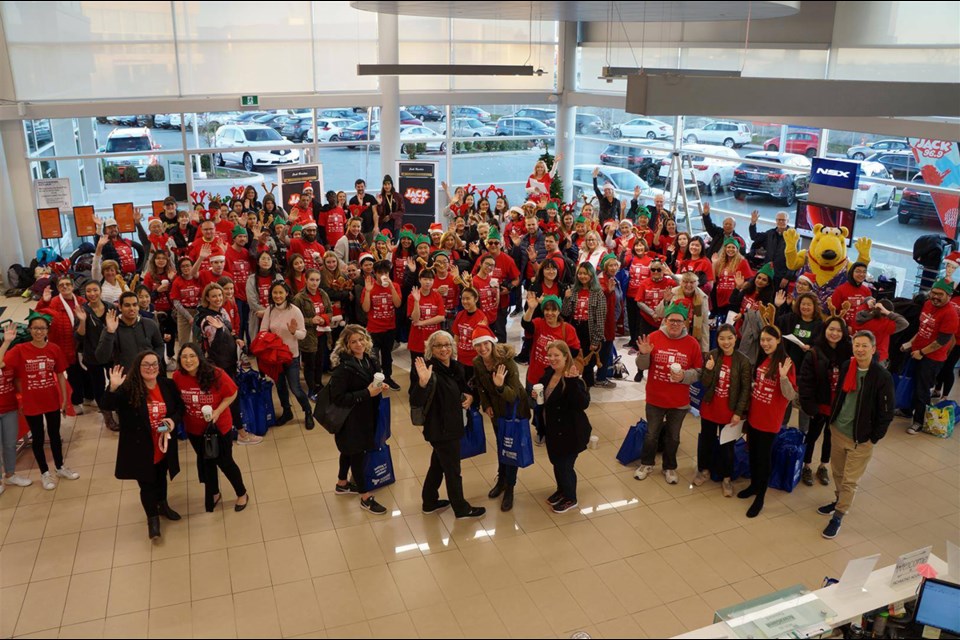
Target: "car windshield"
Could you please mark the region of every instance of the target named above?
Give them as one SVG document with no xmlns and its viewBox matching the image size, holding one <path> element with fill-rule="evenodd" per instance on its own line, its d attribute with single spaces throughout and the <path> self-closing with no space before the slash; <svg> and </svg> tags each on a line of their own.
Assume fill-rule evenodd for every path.
<svg viewBox="0 0 960 640">
<path fill-rule="evenodd" d="M 484 127 L 483 123 L 478 120 L 474 118 L 468 118 L 461 121 L 461 126 L 465 128 L 475 129 Z"/>
<path fill-rule="evenodd" d="M 283 140 L 282 136 L 273 129 L 248 129 L 244 130 L 244 134 L 247 141 L 255 142 L 268 141 L 274 141 Z"/>
<path fill-rule="evenodd" d="M 368 127 L 368 123 L 365 121 L 359 121 L 346 128 L 356 131 L 360 131 L 364 130 Z"/>
<path fill-rule="evenodd" d="M 614 173 L 608 177 L 618 190 L 632 191 L 636 186 L 640 186 L 642 190 L 647 188 L 648 186 L 645 182 L 633 173 L 628 171 Z"/>
<path fill-rule="evenodd" d="M 751 164 L 745 162 L 740 165 L 739 169 L 756 172 L 764 172 L 771 173 L 781 171 L 778 169 L 767 167 L 763 167 Z M 767 162 L 781 164 L 782 160 L 777 157 L 755 157 L 747 156 L 744 160 L 759 160 Z"/>
<path fill-rule="evenodd" d="M 138 137 L 116 137 L 108 139 L 105 149 L 107 153 L 146 151 L 150 151 L 152 147 L 148 138 L 143 135 Z"/>
</svg>

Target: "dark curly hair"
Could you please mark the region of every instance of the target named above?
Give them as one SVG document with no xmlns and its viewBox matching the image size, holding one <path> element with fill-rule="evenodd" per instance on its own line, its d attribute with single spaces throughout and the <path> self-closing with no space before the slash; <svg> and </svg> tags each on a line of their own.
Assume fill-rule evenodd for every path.
<svg viewBox="0 0 960 640">
<path fill-rule="evenodd" d="M 179 371 L 184 374 L 189 375 L 183 368 L 181 361 L 184 349 L 191 349 L 196 354 L 199 361 L 199 365 L 196 374 L 197 382 L 202 391 L 209 391 L 213 386 L 217 377 L 217 369 L 206 357 L 198 344 L 192 342 L 182 345 L 178 354 L 177 362 Z"/>
<path fill-rule="evenodd" d="M 118 390 L 122 390 L 128 397 L 131 406 L 138 407 L 146 400 L 147 394 L 146 387 L 140 372 L 142 361 L 148 357 L 155 357 L 158 361 L 158 368 L 162 363 L 157 353 L 151 350 L 139 352 L 127 372 L 126 379 Z"/>
</svg>

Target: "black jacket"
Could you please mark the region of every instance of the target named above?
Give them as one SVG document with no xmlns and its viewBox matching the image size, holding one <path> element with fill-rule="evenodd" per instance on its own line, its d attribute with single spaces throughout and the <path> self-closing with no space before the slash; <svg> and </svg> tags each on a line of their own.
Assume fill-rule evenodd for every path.
<svg viewBox="0 0 960 640">
<path fill-rule="evenodd" d="M 730 370 L 730 381 L 728 403 L 730 409 L 741 418 L 745 417 L 750 402 L 753 367 L 746 355 L 735 350 L 732 356 Z M 703 402 L 709 402 L 713 397 L 716 390 L 717 378 L 720 372 L 723 354 L 719 348 L 710 352 L 705 358 L 705 363 L 713 356 L 715 367 L 711 370 L 705 366 L 701 369 L 700 382 L 704 390 Z"/>
<path fill-rule="evenodd" d="M 529 235 L 524 233 L 518 244 L 510 248 L 509 254 L 516 264 L 521 275 L 521 282 L 527 282 L 526 272 L 529 261 L 528 248 L 530 246 Z M 543 232 L 538 230 L 536 233 L 536 238 L 533 244 L 536 256 L 536 263 L 542 263 L 547 253 L 544 242 L 544 236 Z"/>
<path fill-rule="evenodd" d="M 335 439 L 338 450 L 343 454 L 350 455 L 374 449 L 374 437 L 381 396 L 371 397 L 367 389 L 374 380 L 374 374 L 381 369 L 373 358 L 365 356 L 361 362 L 351 355 L 341 354 L 341 363 L 333 369 L 329 383 L 331 396 L 336 404 L 346 407 L 353 407 L 347 417 L 342 429 L 336 434 Z"/>
<path fill-rule="evenodd" d="M 589 419 L 585 412 L 590 403 L 590 395 L 582 378 L 564 378 L 546 398 L 543 413 L 543 432 L 549 459 L 554 463 L 560 458 L 579 453 L 586 449 L 592 429 Z M 539 382 L 546 388 L 554 374 L 554 370 L 548 366 Z"/>
<path fill-rule="evenodd" d="M 100 341 L 100 337 L 105 328 L 105 320 L 106 314 L 115 307 L 108 302 L 103 302 L 104 308 L 104 315 L 102 318 L 95 315 L 88 304 L 84 305 L 84 310 L 87 315 L 85 326 L 85 333 L 82 337 L 77 333 L 76 340 L 82 345 L 81 350 L 85 364 L 94 365 L 99 364 L 96 355 L 96 351 Z"/>
<path fill-rule="evenodd" d="M 106 411 L 118 411 L 119 423 L 119 438 L 115 471 L 115 477 L 122 480 L 126 479 L 153 482 L 155 477 L 153 436 L 147 412 L 146 398 L 136 408 L 130 404 L 129 397 L 124 388 L 120 387 L 114 393 L 106 389 L 100 402 L 100 407 Z M 177 424 L 184 414 L 184 406 L 180 392 L 171 379 L 160 376 L 157 381 L 167 408 L 167 417 Z M 165 457 L 171 480 L 179 473 L 178 440 L 174 436 L 170 441 Z"/>
<path fill-rule="evenodd" d="M 812 416 L 816 416 L 820 414 L 819 406 L 830 406 L 832 391 L 830 385 L 830 377 L 831 369 L 843 361 L 849 362 L 849 356 L 843 358 L 833 349 L 824 350 L 815 345 L 805 356 L 799 369 L 797 380 L 800 405 L 805 414 Z M 842 383 L 842 377 L 838 381 L 838 388 Z"/>
<path fill-rule="evenodd" d="M 857 402 L 854 435 L 856 444 L 869 441 L 875 444 L 884 437 L 894 416 L 894 385 L 890 373 L 875 360 L 872 361 L 863 381 Z M 842 389 L 843 380 L 852 361 L 848 360 L 840 365 L 837 394 L 830 419 L 831 424 L 835 422 L 847 394 Z"/>
<path fill-rule="evenodd" d="M 722 247 L 722 244 L 725 239 L 723 228 L 717 225 L 713 222 L 710 214 L 703 214 L 702 219 L 705 230 L 710 235 L 710 242 L 706 249 L 705 255 L 712 258 Z M 740 235 L 735 232 L 731 236 L 739 241 L 739 249 L 741 254 L 746 255 L 746 243 Z"/>
<path fill-rule="evenodd" d="M 161 363 L 165 362 L 165 345 L 163 341 L 159 326 L 156 321 L 138 317 L 134 325 L 127 325 L 121 318 L 116 332 L 111 333 L 104 328 L 101 333 L 95 353 L 96 359 L 102 365 L 120 364 L 127 370 L 140 352 L 150 350 L 156 353 Z"/>
<path fill-rule="evenodd" d="M 767 260 L 772 262 L 774 270 L 774 288 L 780 288 L 780 280 L 785 278 L 793 280 L 797 273 L 786 266 L 785 249 L 786 243 L 782 235 L 775 228 L 762 232 L 757 232 L 755 224 L 751 224 L 749 228 L 751 240 L 762 244 L 766 252 Z"/>
<path fill-rule="evenodd" d="M 411 406 L 427 407 L 426 417 L 423 431 L 424 439 L 431 443 L 444 442 L 461 439 L 465 432 L 465 424 L 461 398 L 461 394 L 472 393 L 467 384 L 463 367 L 457 360 L 452 360 L 449 367 L 445 366 L 434 357 L 426 362 L 427 366 L 433 366 L 433 374 L 427 388 L 421 387 L 415 374 L 410 390 L 410 400 Z M 432 397 L 428 405 L 427 400 L 431 393 L 433 386 Z"/>
<path fill-rule="evenodd" d="M 223 313 L 215 312 L 204 306 L 199 306 L 194 320 L 193 333 L 194 340 L 200 345 L 209 361 L 216 366 L 222 368 L 229 376 L 236 373 L 238 365 L 238 356 L 236 343 L 229 320 Z M 203 333 L 204 320 L 214 316 L 218 317 L 224 323 L 224 327 L 216 331 L 212 340 L 208 344 Z"/>
</svg>

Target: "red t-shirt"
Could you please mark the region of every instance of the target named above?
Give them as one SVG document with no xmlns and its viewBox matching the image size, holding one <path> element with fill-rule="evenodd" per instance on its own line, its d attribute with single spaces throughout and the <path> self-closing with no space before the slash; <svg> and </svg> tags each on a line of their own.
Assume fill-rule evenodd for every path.
<svg viewBox="0 0 960 640">
<path fill-rule="evenodd" d="M 5 366 L 0 372 L 0 414 L 2 414 L 19 409 L 19 403 L 16 396 L 16 390 L 14 382 L 14 372 L 11 366 Z"/>
<path fill-rule="evenodd" d="M 60 393 L 58 385 L 58 375 L 66 371 L 67 360 L 62 351 L 56 344 L 49 343 L 43 348 L 36 347 L 30 341 L 15 346 L 5 354 L 5 367 L 13 370 L 15 378 L 19 381 L 22 400 L 22 408 L 24 416 L 33 416 L 59 410 L 61 406 Z"/>
<path fill-rule="evenodd" d="M 729 408 L 730 386 L 732 356 L 723 355 L 719 364 L 719 370 L 716 374 L 717 378 L 714 393 L 710 400 L 702 403 L 700 410 L 701 416 L 705 419 L 718 424 L 725 425 L 729 423 L 733 415 L 733 410 Z"/>
<path fill-rule="evenodd" d="M 346 215 L 344 210 L 339 207 L 335 207 L 320 215 L 325 217 L 324 224 L 320 225 L 325 227 L 326 239 L 330 247 L 334 246 L 341 237 L 345 234 L 346 220 Z"/>
<path fill-rule="evenodd" d="M 520 274 L 516 264 L 510 256 L 501 251 L 495 258 L 495 265 L 492 273 L 492 277 L 497 279 L 500 287 L 506 286 L 511 282 L 519 278 Z M 509 294 L 500 295 L 499 308 L 506 308 L 509 303 Z M 488 254 L 484 254 L 477 262 L 473 270 L 473 275 L 477 274 L 482 263 L 482 258 Z"/>
<path fill-rule="evenodd" d="M 223 303 L 223 309 L 227 314 L 230 320 L 232 333 L 234 336 L 238 336 L 242 331 L 241 320 L 238 307 L 233 299 L 225 299 Z"/>
<path fill-rule="evenodd" d="M 460 289 L 454 281 L 452 274 L 448 273 L 445 279 L 437 276 L 434 283 L 434 290 L 439 292 L 441 287 L 446 286 L 448 291 L 443 298 L 445 311 L 447 316 L 452 317 L 457 307 L 459 300 Z"/>
<path fill-rule="evenodd" d="M 645 255 L 642 257 L 633 256 L 627 266 L 629 278 L 628 288 L 626 293 L 628 298 L 636 299 L 636 295 L 640 285 L 644 279 L 648 277 L 650 272 L 649 265 L 652 261 L 651 257 Z"/>
<path fill-rule="evenodd" d="M 547 358 L 547 348 L 550 343 L 556 340 L 563 340 L 570 348 L 572 352 L 578 351 L 581 346 L 574 327 L 568 323 L 562 322 L 556 327 L 550 327 L 544 318 L 534 318 L 532 322 L 534 329 L 533 345 L 527 372 L 527 381 L 532 384 L 538 383 L 549 365 Z"/>
<path fill-rule="evenodd" d="M 196 377 L 185 374 L 179 371 L 174 372 L 173 379 L 181 393 L 185 407 L 183 422 L 187 433 L 194 435 L 202 435 L 207 428 L 207 424 L 203 417 L 202 409 L 203 405 L 209 405 L 215 410 L 224 399 L 236 393 L 238 388 L 231 378 L 221 369 L 217 368 L 213 384 L 209 390 L 203 391 L 200 387 Z M 226 409 L 218 418 L 216 425 L 219 431 L 224 435 L 232 429 L 232 413 Z"/>
<path fill-rule="evenodd" d="M 321 291 L 318 289 L 316 294 L 311 295 L 307 292 L 308 297 L 314 305 L 314 311 L 316 316 L 322 316 L 325 321 L 325 325 L 317 325 L 316 329 L 318 333 L 330 330 L 330 314 L 331 310 L 326 308 L 323 302 Z"/>
<path fill-rule="evenodd" d="M 226 250 L 226 265 L 225 269 L 229 271 L 235 285 L 235 296 L 238 300 L 247 301 L 246 290 L 246 284 L 249 277 L 253 270 L 253 261 L 246 249 L 238 250 L 231 246 Z"/>
<path fill-rule="evenodd" d="M 209 270 L 209 258 L 213 256 L 222 255 L 226 255 L 225 252 L 217 242 L 216 239 L 208 244 L 211 250 L 209 256 L 201 261 L 200 270 Z M 188 257 L 195 263 L 199 257 L 201 248 L 205 242 L 201 236 L 198 236 L 192 244 L 188 253 Z"/>
<path fill-rule="evenodd" d="M 636 301 L 642 303 L 651 309 L 655 309 L 664 298 L 664 291 L 675 287 L 675 282 L 671 279 L 663 278 L 659 281 L 655 281 L 651 278 L 646 278 L 640 284 L 637 290 L 635 298 Z M 658 326 L 659 322 L 652 316 L 645 312 L 641 311 L 641 316 L 651 325 Z"/>
<path fill-rule="evenodd" d="M 444 298 L 436 291 L 432 289 L 429 295 L 421 294 L 420 304 L 420 320 L 429 320 L 433 318 L 445 316 Z M 440 324 L 420 327 L 414 326 L 411 322 L 408 345 L 408 349 L 413 352 L 424 353 L 426 339 L 433 333 L 443 328 Z M 408 298 L 406 308 L 411 317 L 415 303 L 412 293 Z"/>
<path fill-rule="evenodd" d="M 960 318 L 960 295 L 956 295 L 951 298 L 951 304 L 958 315 L 958 318 Z M 960 339 L 960 324 L 958 324 L 958 333 L 954 337 Z M 957 341 L 960 342 L 960 340 Z"/>
<path fill-rule="evenodd" d="M 758 430 L 771 433 L 776 433 L 780 430 L 789 400 L 781 393 L 779 374 L 770 379 L 765 376 L 770 359 L 766 359 L 756 370 L 753 383 L 750 406 L 748 412 L 747 419 L 750 425 Z M 791 384 L 796 390 L 796 383 L 795 366 L 791 366 L 788 375 Z"/>
<path fill-rule="evenodd" d="M 152 292 L 157 294 L 153 298 L 154 310 L 158 312 L 169 312 L 172 308 L 172 303 L 170 299 L 170 288 L 160 294 L 156 292 L 163 279 L 170 279 L 166 276 L 158 278 L 151 273 L 146 273 L 143 278 L 143 284 Z"/>
<path fill-rule="evenodd" d="M 151 434 L 154 446 L 154 453 L 153 460 L 154 464 L 160 462 L 163 458 L 165 454 L 161 451 L 159 445 L 160 433 L 158 429 L 162 424 L 167 412 L 165 402 L 159 384 L 152 389 L 148 390 L 147 400 L 146 403 Z M 176 441 L 171 441 L 169 446 L 176 446 Z"/>
<path fill-rule="evenodd" d="M 948 304 L 938 308 L 929 300 L 924 303 L 920 317 L 920 326 L 912 345 L 912 350 L 919 350 L 934 342 L 938 335 L 942 333 L 948 333 L 954 335 L 958 332 L 958 316 L 952 305 Z M 946 359 L 948 352 L 949 343 L 924 357 L 940 362 Z"/>
<path fill-rule="evenodd" d="M 692 272 L 697 274 L 702 273 L 706 273 L 706 282 L 712 282 L 714 279 L 713 267 L 711 261 L 705 257 L 701 257 L 697 259 L 691 259 L 681 260 L 678 273 Z"/>
<path fill-rule="evenodd" d="M 126 239 L 120 238 L 111 242 L 112 246 L 116 250 L 119 257 L 119 263 L 122 273 L 127 274 L 131 274 L 136 272 L 136 261 L 133 253 L 132 244 Z"/>
<path fill-rule="evenodd" d="M 745 280 L 753 276 L 753 272 L 748 263 L 745 259 L 741 259 L 736 270 L 732 274 L 722 270 L 718 277 L 714 290 L 716 297 L 718 308 L 728 306 L 730 298 L 736 287 L 735 274 L 740 273 Z"/>
<path fill-rule="evenodd" d="M 879 361 L 884 361 L 889 359 L 889 347 L 890 339 L 893 334 L 896 324 L 894 321 L 888 318 L 882 316 L 879 318 L 873 318 L 863 323 L 856 323 L 855 328 L 857 331 L 862 330 L 868 330 L 872 332 L 876 339 L 877 352 L 876 356 Z"/>
<path fill-rule="evenodd" d="M 474 331 L 478 326 L 487 326 L 488 322 L 486 314 L 479 309 L 472 314 L 462 309 L 457 315 L 453 323 L 453 331 L 457 341 L 457 358 L 460 363 L 468 366 L 472 366 L 477 353 L 472 344 L 472 340 Z"/>
<path fill-rule="evenodd" d="M 402 283 L 404 278 L 404 272 L 406 268 L 406 261 L 409 256 L 400 256 L 400 249 L 394 251 L 392 259 L 393 266 L 392 277 L 393 282 Z"/>
<path fill-rule="evenodd" d="M 685 371 L 689 369 L 699 369 L 702 365 L 702 355 L 699 342 L 688 334 L 676 340 L 669 338 L 663 331 L 659 330 L 649 334 L 649 340 L 654 349 L 650 355 L 650 365 L 647 380 L 647 402 L 663 409 L 677 409 L 689 406 L 689 384 L 675 383 L 670 380 L 671 365 L 676 362 Z"/>
<path fill-rule="evenodd" d="M 261 307 L 267 307 L 270 303 L 270 291 L 274 278 L 273 274 L 268 276 L 256 276 L 256 284 L 258 296 L 258 302 Z"/>
<path fill-rule="evenodd" d="M 171 301 L 179 301 L 185 307 L 189 309 L 195 309 L 199 304 L 203 288 L 199 280 L 195 278 L 190 280 L 186 280 L 181 276 L 177 276 L 171 284 L 170 297 Z"/>
<path fill-rule="evenodd" d="M 480 307 L 484 312 L 490 325 L 496 323 L 499 305 L 499 290 L 490 286 L 490 279 L 479 276 L 475 276 L 472 281 L 473 287 L 480 293 Z"/>
<path fill-rule="evenodd" d="M 370 309 L 368 313 L 368 330 L 371 334 L 376 333 L 384 333 L 396 328 L 396 308 L 393 301 L 392 293 L 394 290 L 399 298 L 400 291 L 396 284 L 392 282 L 387 288 L 375 280 L 373 288 L 369 293 Z M 363 295 L 367 295 L 365 291 Z"/>
<path fill-rule="evenodd" d="M 578 321 L 587 321 L 589 317 L 589 301 L 590 293 L 589 289 L 580 289 L 577 294 L 574 304 L 573 320 Z"/>
<path fill-rule="evenodd" d="M 231 273 L 225 268 L 218 274 L 214 273 L 211 269 L 202 269 L 196 279 L 200 283 L 201 294 L 208 284 L 214 283 L 218 282 L 221 277 L 231 277 Z M 235 293 L 237 289 L 235 285 Z"/>
<path fill-rule="evenodd" d="M 232 241 L 232 232 L 236 225 L 228 219 L 222 219 L 221 221 L 216 223 L 215 226 L 216 235 L 222 240 L 225 246 L 229 246 Z"/>
<path fill-rule="evenodd" d="M 855 286 L 849 282 L 845 282 L 837 287 L 831 296 L 831 300 L 838 313 L 844 301 L 849 301 L 850 307 L 846 314 L 844 314 L 843 318 L 849 330 L 852 334 L 855 321 L 856 314 L 866 298 L 874 295 L 871 289 L 865 285 Z"/>
<path fill-rule="evenodd" d="M 303 257 L 306 265 L 306 269 L 315 269 L 320 270 L 323 266 L 322 258 L 325 252 L 323 245 L 316 241 L 311 243 L 307 242 L 301 238 L 294 238 L 291 240 L 288 255 L 298 254 Z"/>
</svg>

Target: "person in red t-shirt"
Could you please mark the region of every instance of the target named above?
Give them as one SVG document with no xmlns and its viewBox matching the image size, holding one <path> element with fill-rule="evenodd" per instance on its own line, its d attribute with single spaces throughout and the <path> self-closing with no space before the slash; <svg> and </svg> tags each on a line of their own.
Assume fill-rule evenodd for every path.
<svg viewBox="0 0 960 640">
<path fill-rule="evenodd" d="M 213 220 L 208 219 L 201 222 L 199 229 L 200 233 L 191 245 L 187 255 L 189 256 L 192 262 L 200 261 L 200 269 L 204 270 L 209 268 L 209 257 L 215 255 L 225 255 L 226 249 L 228 245 L 217 232 L 216 225 Z"/>
<path fill-rule="evenodd" d="M 656 315 L 656 310 L 666 296 L 666 291 L 672 289 L 675 285 L 675 281 L 671 278 L 664 277 L 668 269 L 662 261 L 655 259 L 649 265 L 650 276 L 641 281 L 635 293 L 634 299 L 637 304 L 640 322 L 640 335 L 647 335 L 657 330 L 660 326 L 662 319 Z"/>
<path fill-rule="evenodd" d="M 864 284 L 867 274 L 867 265 L 862 262 L 855 262 L 847 275 L 847 281 L 837 287 L 831 295 L 830 300 L 839 314 L 844 301 L 850 303 L 848 310 L 842 317 L 852 335 L 855 331 L 856 317 L 866 298 L 872 297 L 873 293 L 872 289 Z"/>
<path fill-rule="evenodd" d="M 955 368 L 960 358 L 960 324 L 958 324 L 958 329 L 954 339 L 954 343 L 945 360 L 940 372 L 937 377 L 933 392 L 931 398 L 936 399 L 949 396 L 956 378 Z M 955 287 L 950 303 L 960 318 L 960 294 Z M 877 347 L 878 359 L 880 356 L 880 338 L 877 337 Z M 955 282 L 950 281 L 950 284 L 955 286 Z"/>
<path fill-rule="evenodd" d="M 493 273 L 496 260 L 488 254 L 478 261 L 479 269 L 475 273 L 471 284 L 478 292 L 480 297 L 479 301 L 480 307 L 486 315 L 489 326 L 493 327 L 497 321 L 499 306 L 499 286 L 494 286 L 494 278 Z"/>
<path fill-rule="evenodd" d="M 496 281 L 500 292 L 497 316 L 491 327 L 500 342 L 506 342 L 506 331 L 507 309 L 509 305 L 510 290 L 519 285 L 520 273 L 513 259 L 501 250 L 501 239 L 499 231 L 494 227 L 489 230 L 486 241 L 487 254 L 495 259 L 491 277 Z M 478 272 L 482 261 L 478 262 L 474 267 L 473 274 Z"/>
<path fill-rule="evenodd" d="M 731 310 L 730 303 L 731 296 L 738 287 L 737 282 L 744 282 L 753 276 L 753 272 L 748 262 L 740 252 L 740 245 L 736 238 L 731 237 L 724 240 L 721 250 L 717 252 L 718 257 L 714 271 L 715 285 L 712 294 L 711 304 L 715 316 L 725 318 L 729 310 Z"/>
<path fill-rule="evenodd" d="M 477 354 L 472 343 L 473 335 L 476 328 L 480 326 L 489 326 L 486 314 L 478 308 L 480 296 L 476 289 L 469 287 L 463 289 L 460 296 L 461 304 L 463 308 L 457 315 L 453 322 L 452 333 L 457 342 L 457 359 L 464 367 L 466 380 L 473 380 L 473 361 Z"/>
<path fill-rule="evenodd" d="M 185 407 L 183 422 L 191 444 L 196 452 L 205 493 L 205 507 L 207 512 L 212 512 L 220 499 L 218 468 L 224 473 L 237 495 L 235 510 L 240 511 L 245 508 L 249 500 L 240 470 L 232 456 L 232 436 L 233 420 L 230 408 L 238 393 L 238 387 L 226 372 L 210 363 L 193 342 L 181 347 L 178 359 L 179 368 L 173 375 L 173 380 L 181 394 Z M 211 426 L 217 431 L 219 454 L 215 460 L 205 459 L 205 434 Z"/>
<path fill-rule="evenodd" d="M 771 455 L 774 441 L 780 430 L 787 406 L 797 395 L 796 368 L 786 352 L 780 331 L 774 326 L 765 326 L 761 331 L 759 342 L 761 351 L 754 373 L 750 406 L 746 419 L 746 427 L 751 473 L 751 484 L 736 495 L 741 499 L 755 497 L 746 514 L 748 518 L 755 518 L 762 511 L 772 464 Z"/>
<path fill-rule="evenodd" d="M 891 336 L 909 327 L 909 321 L 901 315 L 894 312 L 893 302 L 889 300 L 876 301 L 872 296 L 863 301 L 865 306 L 857 313 L 855 331 L 868 330 L 874 334 L 876 340 L 877 356 L 878 361 L 885 369 L 889 362 L 889 345 Z M 958 311 L 960 315 L 960 307 L 954 305 Z M 951 381 L 954 376 L 951 367 Z M 949 390 L 944 395 L 949 394 Z"/>
<path fill-rule="evenodd" d="M 0 484 L 0 494 L 4 493 L 4 485 L 27 486 L 32 485 L 32 480 L 15 474 L 15 466 L 17 454 L 16 446 L 19 434 L 19 406 L 13 368 L 5 365 L 5 356 L 17 334 L 17 326 L 13 323 L 9 323 L 4 331 L 3 340 L 0 344 L 0 452 L 2 456 L 4 476 Z"/>
<path fill-rule="evenodd" d="M 654 258 L 648 254 L 648 245 L 644 240 L 638 239 L 632 246 L 631 251 L 624 256 L 623 268 L 628 272 L 628 283 L 627 290 L 624 294 L 630 337 L 626 347 L 635 352 L 641 328 L 639 312 L 636 298 L 641 282 L 650 275 L 650 265 Z"/>
<path fill-rule="evenodd" d="M 254 257 L 251 253 L 249 247 L 250 236 L 248 230 L 244 227 L 237 224 L 232 233 L 233 243 L 226 250 L 226 268 L 235 284 L 236 302 L 241 323 L 236 326 L 240 335 L 249 343 L 250 339 L 248 326 L 250 309 L 247 298 L 246 284 L 255 267 Z"/>
<path fill-rule="evenodd" d="M 664 324 L 659 330 L 638 339 L 637 365 L 639 370 L 650 370 L 647 382 L 646 413 L 648 430 L 635 476 L 637 480 L 645 480 L 653 470 L 661 431 L 666 427 L 667 433 L 662 462 L 667 484 L 677 484 L 677 452 L 679 447 L 681 426 L 690 406 L 689 385 L 699 380 L 702 363 L 702 355 L 700 343 L 686 332 L 688 309 L 682 305 L 670 305 L 664 311 Z"/>
<path fill-rule="evenodd" d="M 229 277 L 232 275 L 227 267 L 227 260 L 225 255 L 212 255 L 209 260 L 209 269 L 199 270 L 199 263 L 195 264 L 193 268 L 195 276 L 200 284 L 202 290 L 209 284 L 218 282 L 221 277 L 225 276 Z"/>
<path fill-rule="evenodd" d="M 450 269 L 450 257 L 447 251 L 443 250 L 436 253 L 432 256 L 432 266 L 436 276 L 434 283 L 434 287 L 444 300 L 445 317 L 446 321 L 440 326 L 446 330 L 450 330 L 453 320 L 456 315 L 460 294 L 460 286 L 455 282 L 459 275 L 459 270 L 454 274 Z"/>
<path fill-rule="evenodd" d="M 191 342 L 193 322 L 203 289 L 198 279 L 194 277 L 193 264 L 191 258 L 181 258 L 178 263 L 179 274 L 171 284 L 170 297 L 177 316 L 177 323 L 178 343 L 182 345 Z"/>
<path fill-rule="evenodd" d="M 31 312 L 27 322 L 32 340 L 15 346 L 4 355 L 5 366 L 12 370 L 16 387 L 21 397 L 21 411 L 29 426 L 32 438 L 32 448 L 41 476 L 41 480 L 44 490 L 54 490 L 56 485 L 48 466 L 44 449 L 44 421 L 50 440 L 50 446 L 56 469 L 56 476 L 76 481 L 80 475 L 64 466 L 60 431 L 61 413 L 65 416 L 70 403 L 66 380 L 67 359 L 60 348 L 47 340 L 50 324 L 49 316 Z"/>
<path fill-rule="evenodd" d="M 915 360 L 914 379 L 915 385 L 913 399 L 913 424 L 907 430 L 907 434 L 914 435 L 920 432 L 924 419 L 926 408 L 931 399 L 930 391 L 946 359 L 958 331 L 958 315 L 950 303 L 950 296 L 954 293 L 953 284 L 941 279 L 934 283 L 922 308 L 918 332 L 912 339 L 901 346 L 901 351 L 910 351 L 911 357 Z"/>
<path fill-rule="evenodd" d="M 680 274 L 687 272 L 692 272 L 696 274 L 698 278 L 698 285 L 704 292 L 708 294 L 713 290 L 714 270 L 711 260 L 705 256 L 705 247 L 703 241 L 698 236 L 690 239 L 687 250 L 689 255 L 686 259 L 680 260 L 677 266 L 677 273 Z"/>
<path fill-rule="evenodd" d="M 396 334 L 396 309 L 401 306 L 402 301 L 398 285 L 390 280 L 392 265 L 390 261 L 384 260 L 374 264 L 374 277 L 366 278 L 361 300 L 361 307 L 368 317 L 367 329 L 371 336 L 375 354 L 379 354 L 382 371 L 385 377 L 384 383 L 396 392 L 401 387 L 392 379 L 392 352 Z"/>
<path fill-rule="evenodd" d="M 305 260 L 307 269 L 315 269 L 319 270 L 322 266 L 322 258 L 325 252 L 325 248 L 317 240 L 317 224 L 311 221 L 303 225 L 302 234 L 301 238 L 294 238 L 290 240 L 289 249 L 289 254 L 300 254 Z"/>
<path fill-rule="evenodd" d="M 435 280 L 435 272 L 430 268 L 420 270 L 419 279 L 420 286 L 413 288 L 408 298 L 407 303 L 411 325 L 408 346 L 412 361 L 424 355 L 425 342 L 430 335 L 440 329 L 445 321 L 445 305 L 444 298 L 433 288 Z M 416 383 L 416 371 L 412 368 L 411 375 L 411 384 Z"/>
</svg>

